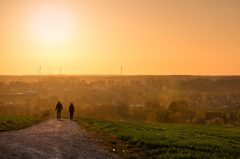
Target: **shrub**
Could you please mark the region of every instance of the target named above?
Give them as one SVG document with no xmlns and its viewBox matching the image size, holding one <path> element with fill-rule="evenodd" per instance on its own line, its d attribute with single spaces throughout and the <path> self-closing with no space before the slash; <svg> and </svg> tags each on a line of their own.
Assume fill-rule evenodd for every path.
<svg viewBox="0 0 240 159">
<path fill-rule="evenodd" d="M 216 118 L 212 120 L 209 120 L 207 123 L 207 125 L 224 125 L 224 120 L 221 118 Z"/>
</svg>

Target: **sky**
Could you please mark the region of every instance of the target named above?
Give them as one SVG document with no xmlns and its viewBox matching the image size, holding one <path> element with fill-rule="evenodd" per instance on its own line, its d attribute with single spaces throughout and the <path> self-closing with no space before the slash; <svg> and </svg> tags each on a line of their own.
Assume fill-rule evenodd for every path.
<svg viewBox="0 0 240 159">
<path fill-rule="evenodd" d="M 240 0 L 100 0 L 33 0 L 0 0 L 0 75 L 32 75 L 37 74 L 40 66 L 42 74 L 58 74 L 61 67 L 63 74 L 99 74 L 103 75 L 120 74 L 120 67 L 123 66 L 123 74 L 134 75 L 240 75 Z"/>
</svg>

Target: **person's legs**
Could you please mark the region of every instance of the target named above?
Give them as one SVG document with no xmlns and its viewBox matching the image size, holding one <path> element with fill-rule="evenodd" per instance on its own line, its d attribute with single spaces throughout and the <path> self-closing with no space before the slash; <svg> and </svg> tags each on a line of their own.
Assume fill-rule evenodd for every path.
<svg viewBox="0 0 240 159">
<path fill-rule="evenodd" d="M 61 112 L 59 111 L 57 111 L 57 119 L 60 120 L 61 116 Z"/>
<path fill-rule="evenodd" d="M 61 110 L 59 113 L 59 121 L 61 118 Z"/>
<path fill-rule="evenodd" d="M 73 120 L 73 112 L 70 112 L 70 120 Z"/>
</svg>

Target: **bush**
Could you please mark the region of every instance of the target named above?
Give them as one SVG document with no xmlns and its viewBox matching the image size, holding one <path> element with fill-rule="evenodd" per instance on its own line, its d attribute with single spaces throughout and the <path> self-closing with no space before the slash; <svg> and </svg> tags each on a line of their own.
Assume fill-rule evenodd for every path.
<svg viewBox="0 0 240 159">
<path fill-rule="evenodd" d="M 207 125 L 224 125 L 224 120 L 221 118 L 216 118 L 212 120 L 209 120 L 207 123 Z"/>
<path fill-rule="evenodd" d="M 194 124 L 205 124 L 206 123 L 203 117 L 197 117 L 193 118 L 193 119 L 191 123 Z"/>
</svg>

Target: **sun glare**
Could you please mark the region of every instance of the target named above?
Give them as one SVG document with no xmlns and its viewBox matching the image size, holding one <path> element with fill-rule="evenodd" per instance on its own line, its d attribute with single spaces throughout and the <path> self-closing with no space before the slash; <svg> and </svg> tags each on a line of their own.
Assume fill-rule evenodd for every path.
<svg viewBox="0 0 240 159">
<path fill-rule="evenodd" d="M 69 11 L 65 8 L 57 6 L 43 6 L 45 7 L 41 7 L 35 11 L 34 10 L 33 21 L 33 25 L 34 32 L 37 38 L 44 41 L 44 42 L 51 43 L 58 43 L 65 42 L 69 39 L 72 34 L 73 27 L 72 29 L 73 23 L 72 16 Z"/>
</svg>

